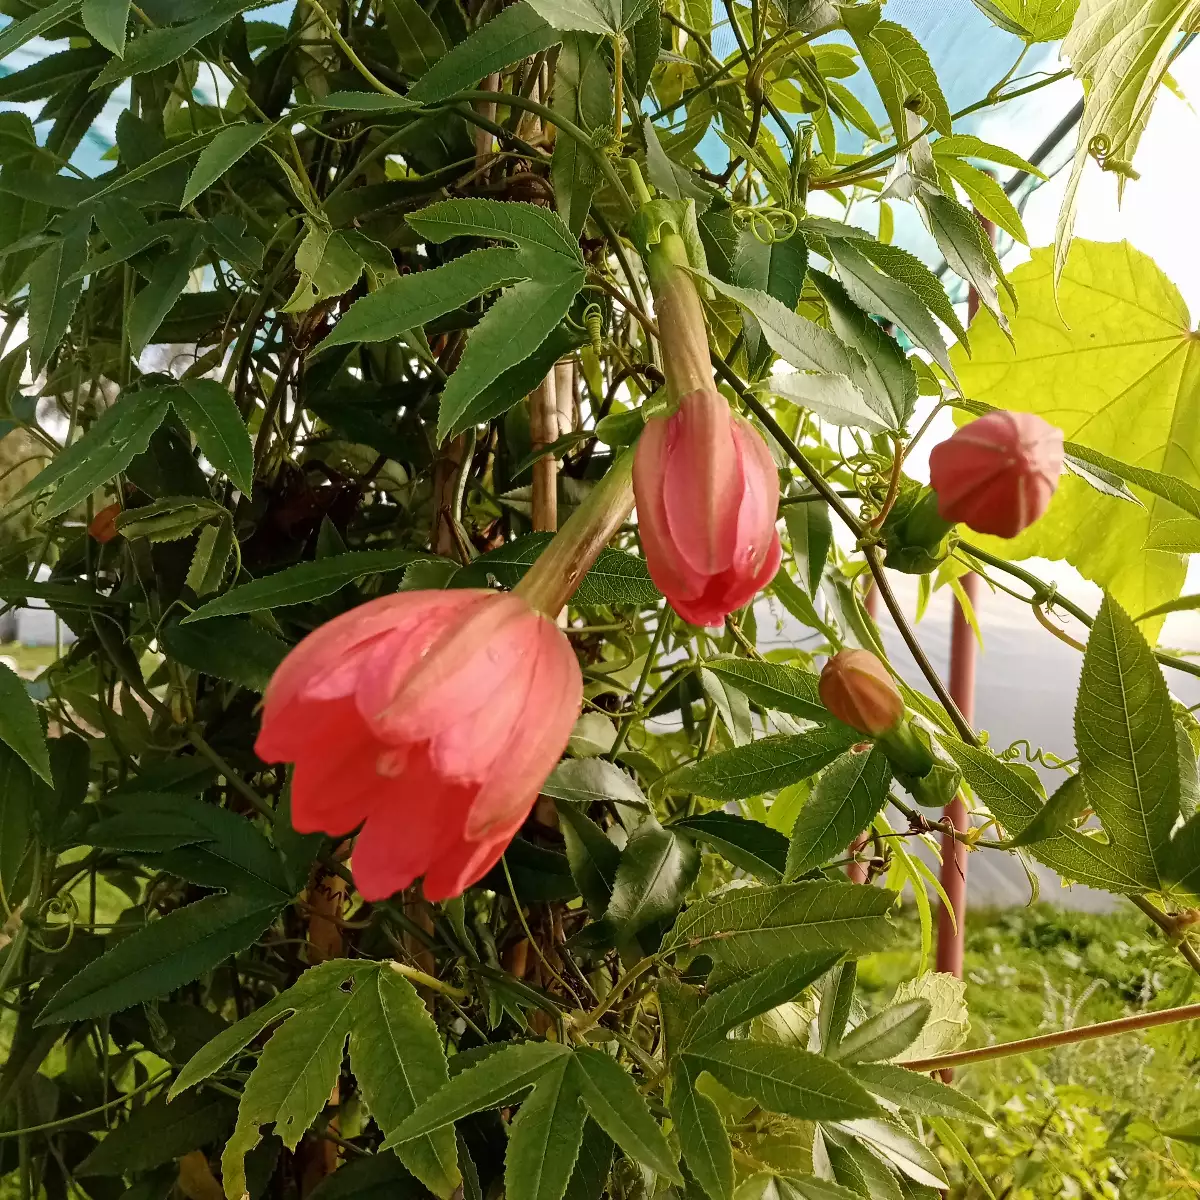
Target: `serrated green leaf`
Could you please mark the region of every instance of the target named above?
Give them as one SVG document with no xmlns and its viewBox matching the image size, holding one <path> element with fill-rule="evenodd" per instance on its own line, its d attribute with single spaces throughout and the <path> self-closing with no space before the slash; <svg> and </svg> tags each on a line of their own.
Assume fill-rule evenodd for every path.
<svg viewBox="0 0 1200 1200">
<path fill-rule="evenodd" d="M 630 1157 L 677 1184 L 682 1182 L 676 1163 L 676 1156 L 632 1079 L 615 1060 L 600 1051 L 585 1046 L 575 1050 L 572 1067 L 579 1081 L 579 1088 L 591 1116 L 610 1138 Z"/>
<path fill-rule="evenodd" d="M 634 25 L 648 6 L 645 0 L 529 0 L 533 8 L 549 23 L 557 29 L 579 31 L 610 36 L 617 36 Z"/>
<path fill-rule="evenodd" d="M 1122 861 L 1151 888 L 1160 889 L 1163 883 L 1161 867 L 1169 836 L 1180 814 L 1180 782 L 1170 695 L 1152 651 L 1127 614 L 1106 594 L 1091 631 L 1084 658 L 1075 715 L 1075 735 L 1081 761 L 1080 774 L 1088 799 Z"/>
<path fill-rule="evenodd" d="M 222 1138 L 233 1125 L 237 1104 L 232 1098 L 210 1092 L 193 1092 L 170 1105 L 164 1092 L 130 1113 L 128 1119 L 115 1126 L 74 1170 L 79 1176 L 119 1175 L 132 1171 L 144 1171 L 172 1161 Z"/>
<path fill-rule="evenodd" d="M 1057 41 L 1070 31 L 1080 0 L 974 0 L 975 4 L 994 24 L 1029 44 Z"/>
<path fill-rule="evenodd" d="M 88 845 L 134 853 L 139 852 L 153 854 L 211 841 L 211 834 L 184 812 L 160 811 L 128 811 L 101 819 L 89 827 L 87 834 Z"/>
<path fill-rule="evenodd" d="M 771 374 L 762 386 L 781 399 L 810 410 L 824 421 L 841 427 L 861 429 L 873 434 L 881 434 L 893 429 L 894 421 L 888 409 L 888 401 L 867 384 L 865 368 L 863 384 L 859 386 L 847 376 L 802 372 L 779 372 Z"/>
<path fill-rule="evenodd" d="M 1080 775 L 1073 775 L 1064 780 L 1029 823 L 1008 843 L 1011 848 L 1030 845 L 1063 834 L 1074 819 L 1081 813 L 1088 803 Z"/>
<path fill-rule="evenodd" d="M 597 825 L 568 803 L 560 803 L 557 808 L 572 876 L 594 919 L 601 919 L 610 902 L 621 856 L 620 850 Z M 581 762 L 595 762 L 604 760 L 588 759 Z"/>
<path fill-rule="evenodd" d="M 856 1139 L 868 1146 L 910 1179 L 925 1186 L 939 1188 L 948 1187 L 948 1181 L 936 1156 L 903 1125 L 897 1120 L 885 1116 L 845 1122 L 841 1127 L 852 1133 Z"/>
<path fill-rule="evenodd" d="M 717 1041 L 689 1048 L 683 1055 L 693 1071 L 706 1070 L 734 1093 L 757 1101 L 770 1111 L 800 1119 L 817 1120 L 837 1120 L 867 1117 L 878 1111 L 878 1105 L 849 1072 L 825 1058 L 793 1046 L 742 1041 Z"/>
<path fill-rule="evenodd" d="M 39 1017 L 38 1024 L 62 1023 L 102 1016 L 162 996 L 192 981 L 257 940 L 278 915 L 284 899 L 266 901 L 260 892 L 246 896 L 212 895 L 151 922 L 122 939 L 58 991 Z"/>
<path fill-rule="evenodd" d="M 20 677 L 6 664 L 0 663 L 0 741 L 10 748 L 39 776 L 47 783 L 53 785 L 53 781 L 46 742 L 37 710 Z"/>
<path fill-rule="evenodd" d="M 173 497 L 137 508 L 128 508 L 119 514 L 115 523 L 117 530 L 124 536 L 130 538 L 143 537 L 155 543 L 181 540 L 191 535 L 202 523 L 215 519 L 231 520 L 230 513 L 214 501 L 198 497 Z"/>
<path fill-rule="evenodd" d="M 238 586 L 206 603 L 183 619 L 182 625 L 219 616 L 238 615 L 304 603 L 331 595 L 366 576 L 398 570 L 418 556 L 408 550 L 380 549 L 349 552 L 295 565 L 276 573 Z"/>
<path fill-rule="evenodd" d="M 841 724 L 820 726 L 800 734 L 768 737 L 700 760 L 673 771 L 655 785 L 655 791 L 666 790 L 696 793 L 712 799 L 725 801 L 745 798 L 781 788 L 808 778 L 820 771 L 862 737 Z"/>
<path fill-rule="evenodd" d="M 856 1066 L 853 1072 L 854 1077 L 874 1094 L 908 1112 L 924 1116 L 938 1116 L 991 1124 L 993 1119 L 980 1105 L 960 1092 L 918 1072 L 885 1063 L 873 1063 Z"/>
<path fill-rule="evenodd" d="M 227 475 L 245 496 L 250 496 L 253 479 L 253 448 L 247 428 L 230 393 L 218 381 L 203 379 L 186 379 L 170 395 L 171 403 L 209 461 L 217 470 Z"/>
<path fill-rule="evenodd" d="M 72 278 L 86 259 L 90 221 L 74 221 L 69 229 L 41 252 L 28 271 L 29 293 L 27 315 L 29 330 L 29 350 L 30 370 L 35 376 L 41 372 L 64 337 L 82 292 L 82 282 Z"/>
<path fill-rule="evenodd" d="M 274 1030 L 242 1092 L 235 1129 L 224 1149 L 221 1161 L 223 1187 L 230 1200 L 247 1194 L 245 1156 L 261 1141 L 261 1126 L 273 1123 L 275 1135 L 292 1151 L 325 1105 L 339 1075 L 357 1001 L 356 991 L 374 981 L 370 978 L 379 968 L 368 971 L 343 962 L 345 983 L 322 991 Z"/>
<path fill-rule="evenodd" d="M 420 78 L 447 52 L 446 43 L 436 25 L 416 0 L 386 0 L 385 5 L 387 32 L 397 53 L 401 68 L 409 75 Z"/>
<path fill-rule="evenodd" d="M 54 0 L 54 2 L 18 20 L 11 21 L 0 33 L 0 59 L 4 59 L 31 40 L 71 15 L 80 6 L 80 0 Z"/>
<path fill-rule="evenodd" d="M 721 1113 L 714 1102 L 697 1088 L 682 1066 L 676 1066 L 670 1097 L 670 1110 L 685 1161 L 691 1174 L 711 1200 L 731 1200 L 733 1194 L 734 1168 L 731 1143 Z"/>
<path fill-rule="evenodd" d="M 187 284 L 200 247 L 199 229 L 189 238 L 184 238 L 177 249 L 169 250 L 155 262 L 146 285 L 137 292 L 129 306 L 127 321 L 128 338 L 131 353 L 138 357 L 152 339 L 179 298 Z"/>
<path fill-rule="evenodd" d="M 560 1200 L 567 1188 L 583 1138 L 585 1114 L 571 1057 L 563 1056 L 541 1074 L 511 1125 L 505 1163 L 505 1191 L 514 1200 Z"/>
<path fill-rule="evenodd" d="M 130 4 L 130 0 L 82 0 L 81 17 L 85 28 L 94 40 L 121 58 L 124 53 Z"/>
<path fill-rule="evenodd" d="M 778 883 L 782 877 L 787 855 L 787 839 L 777 831 L 759 821 L 751 820 L 718 810 L 672 823 L 671 828 L 683 831 L 719 852 L 728 862 L 767 883 Z"/>
<path fill-rule="evenodd" d="M 831 969 L 840 957 L 838 951 L 787 956 L 758 970 L 709 997 L 691 1020 L 683 1034 L 682 1043 L 685 1047 L 724 1037 L 728 1031 L 798 997 L 803 990 Z"/>
<path fill-rule="evenodd" d="M 859 251 L 891 278 L 903 283 L 911 289 L 936 317 L 950 328 L 965 350 L 970 348 L 967 333 L 943 286 L 937 277 L 921 260 L 901 247 L 877 241 L 869 237 L 855 240 L 855 249 Z"/>
<path fill-rule="evenodd" d="M 941 137 L 930 144 L 936 158 L 976 158 L 1013 168 L 1043 180 L 1047 177 L 1036 165 L 1010 150 L 987 142 L 973 134 L 957 133 Z M 1069 4 L 1077 0 L 1067 0 Z"/>
<path fill-rule="evenodd" d="M 955 200 L 943 195 L 924 196 L 921 202 L 927 216 L 929 228 L 950 268 L 977 291 L 981 304 L 993 315 L 1004 334 L 1011 336 L 1008 318 L 1000 304 L 997 281 L 1004 284 L 1012 299 L 1016 296 L 1004 276 L 995 253 L 976 216 Z"/>
<path fill-rule="evenodd" d="M 270 125 L 259 123 L 255 124 L 238 124 L 225 126 L 201 152 L 186 184 L 180 204 L 180 209 L 188 206 L 222 176 L 272 130 Z"/>
<path fill-rule="evenodd" d="M 351 1067 L 362 1089 L 369 1110 L 385 1136 L 397 1129 L 422 1103 L 449 1080 L 445 1055 L 437 1028 L 410 982 L 384 965 L 370 978 L 365 978 L 357 989 L 349 1026 Z M 399 1145 L 396 1151 L 404 1165 L 437 1196 L 449 1200 L 460 1182 L 454 1133 L 449 1126 Z"/>
<path fill-rule="evenodd" d="M 619 946 L 631 944 L 644 931 L 649 931 L 649 942 L 657 942 L 656 932 L 678 912 L 699 871 L 699 854 L 691 841 L 668 828 L 664 829 L 652 815 L 647 814 L 633 831 L 621 855 L 614 881 L 612 897 L 604 915 L 605 927 Z"/>
<path fill-rule="evenodd" d="M 789 537 L 793 557 L 800 582 L 810 597 L 816 597 L 832 545 L 832 524 L 828 506 L 822 501 L 790 503 L 783 510 L 784 523 Z M 814 686 L 811 695 L 816 708 L 822 707 L 815 690 L 816 675 L 813 675 Z"/>
<path fill-rule="evenodd" d="M 459 91 L 473 89 L 481 78 L 547 49 L 562 40 L 562 35 L 544 20 L 535 10 L 523 1 L 507 7 L 452 48 L 413 85 L 408 94 L 410 98 L 425 104 L 434 104 Z"/>
<path fill-rule="evenodd" d="M 511 1043 L 458 1074 L 420 1105 L 416 1111 L 388 1136 L 384 1146 L 389 1149 L 447 1126 L 467 1115 L 493 1107 L 512 1099 L 528 1088 L 561 1057 L 572 1053 L 568 1048 L 553 1042 Z"/>
<path fill-rule="evenodd" d="M 955 378 L 946 344 L 936 321 L 931 314 L 928 305 L 907 282 L 876 269 L 863 253 L 859 242 L 848 238 L 829 238 L 829 250 L 842 282 L 851 298 L 868 313 L 879 314 L 896 323 L 944 369 L 951 378 Z M 946 294 L 937 286 L 943 298 Z"/>
<path fill-rule="evenodd" d="M 946 972 L 927 972 L 900 983 L 893 995 L 893 1003 L 901 1003 L 911 999 L 922 998 L 928 1001 L 931 1007 L 930 1015 L 918 1037 L 898 1058 L 902 1062 L 950 1052 L 963 1044 L 969 1035 L 970 1025 L 964 981 Z"/>
<path fill-rule="evenodd" d="M 614 1143 L 590 1116 L 585 1123 L 583 1138 L 572 1175 L 565 1194 L 565 1200 L 601 1200 L 609 1178 L 614 1151 Z"/>
<path fill-rule="evenodd" d="M 169 656 L 192 670 L 235 683 L 252 691 L 263 692 L 271 676 L 289 650 L 284 642 L 253 622 L 233 617 L 214 619 L 196 627 L 187 627 L 177 624 L 166 626 L 160 635 L 164 647 Z"/>
<path fill-rule="evenodd" d="M 567 759 L 557 765 L 543 785 L 542 794 L 572 804 L 589 804 L 598 800 L 611 801 L 641 810 L 648 810 L 648 801 L 635 781 L 616 764 L 596 756 L 582 759 Z"/>
<path fill-rule="evenodd" d="M 931 1006 L 928 1000 L 920 997 L 893 1004 L 868 1018 L 843 1036 L 827 1052 L 830 1059 L 849 1065 L 874 1062 L 895 1058 L 907 1050 L 920 1034 L 931 1014 Z"/>
<path fill-rule="evenodd" d="M 0 743 L 0 829 L 4 829 L 4 837 L 0 841 L 0 883 L 6 903 L 13 909 L 24 900 L 31 883 L 37 847 L 35 836 L 38 818 L 38 785 L 31 770 L 17 754 Z"/>
<path fill-rule="evenodd" d="M 663 949 L 703 953 L 743 971 L 752 971 L 790 955 L 831 951 L 861 955 L 888 946 L 895 933 L 888 916 L 897 899 L 895 893 L 873 887 L 822 881 L 738 889 L 694 904 L 679 918 Z"/>
<path fill-rule="evenodd" d="M 940 168 L 962 186 L 975 210 L 983 217 L 990 220 L 1020 243 L 1028 245 L 1028 238 L 1020 214 L 1002 187 L 993 176 L 956 158 L 938 159 Z"/>
<path fill-rule="evenodd" d="M 892 773 L 886 754 L 881 746 L 871 743 L 864 747 L 851 748 L 827 767 L 818 779 L 809 799 L 801 810 L 793 827 L 784 878 L 797 879 L 841 851 L 866 828 L 887 802 Z"/>
<path fill-rule="evenodd" d="M 527 270 L 518 251 L 496 247 L 471 251 L 433 270 L 410 273 L 357 300 L 322 342 L 319 349 L 358 342 L 373 342 L 389 340 L 457 308 L 484 293 L 524 278 Z"/>
</svg>

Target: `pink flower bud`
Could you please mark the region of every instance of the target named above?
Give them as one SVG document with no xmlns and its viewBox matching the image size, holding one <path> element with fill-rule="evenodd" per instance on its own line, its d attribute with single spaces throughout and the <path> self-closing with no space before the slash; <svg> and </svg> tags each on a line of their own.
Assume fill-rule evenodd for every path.
<svg viewBox="0 0 1200 1200">
<path fill-rule="evenodd" d="M 818 690 L 821 701 L 831 714 L 850 727 L 871 737 L 877 737 L 895 729 L 904 716 L 905 706 L 902 697 L 885 665 L 871 652 L 859 649 L 841 650 L 828 661 L 821 672 Z"/>
<path fill-rule="evenodd" d="M 294 762 L 291 791 L 292 821 L 297 831 L 345 835 L 361 825 L 351 859 L 356 883 L 365 900 L 382 900 L 424 875 L 424 896 L 434 901 L 456 896 L 492 868 L 529 812 L 547 775 L 561 756 L 580 709 L 583 679 L 570 644 L 554 623 L 514 594 L 465 589 L 409 592 L 379 598 L 343 614 L 306 637 L 284 660 L 268 685 L 256 751 L 265 762 Z"/>
<path fill-rule="evenodd" d="M 751 424 L 731 411 L 723 396 L 712 390 L 696 390 L 683 397 L 674 415 L 650 418 L 637 444 L 633 473 L 640 537 L 651 577 L 679 615 L 692 624 L 706 626 L 722 624 L 727 614 L 747 604 L 775 575 L 782 555 L 776 524 L 779 495 L 778 474 L 765 442 Z"/>
<path fill-rule="evenodd" d="M 995 410 L 959 429 L 952 437 L 934 447 L 930 455 L 931 486 L 937 494 L 939 513 L 946 520 L 964 523 L 975 532 L 1013 538 L 1044 514 L 1056 489 L 1063 465 L 1063 432 L 1034 414 Z"/>
<path fill-rule="evenodd" d="M 116 524 L 117 517 L 122 514 L 122 505 L 118 502 L 114 502 L 97 512 L 88 526 L 88 532 L 93 539 L 103 544 L 110 542 L 118 536 L 119 531 Z"/>
</svg>

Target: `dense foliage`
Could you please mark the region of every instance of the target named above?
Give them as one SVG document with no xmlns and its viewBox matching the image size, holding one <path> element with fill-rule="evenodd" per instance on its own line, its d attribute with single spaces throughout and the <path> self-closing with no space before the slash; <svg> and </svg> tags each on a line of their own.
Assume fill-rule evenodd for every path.
<svg viewBox="0 0 1200 1200">
<path fill-rule="evenodd" d="M 7 606 L 44 602 L 69 637 L 35 681 L 0 666 L 0 1038 L 0 1189 L 25 1198 L 403 1195 L 531 1200 L 931 1197 L 950 1184 L 987 1196 L 996 1162 L 970 1152 L 989 1109 L 929 1074 L 969 1033 L 962 984 L 927 969 L 941 888 L 914 843 L 950 831 L 940 807 L 960 793 L 978 820 L 956 836 L 976 853 L 1029 855 L 1066 878 L 1129 897 L 1197 971 L 1189 934 L 1200 896 L 1196 720 L 1170 693 L 1167 676 L 1200 668 L 1155 644 L 1200 539 L 1194 339 L 1181 298 L 1156 265 L 1127 246 L 1070 241 L 1077 188 L 1125 181 L 1153 99 L 1200 6 L 977 1 L 1020 44 L 1059 39 L 1088 96 L 1058 243 L 1006 278 L 976 212 L 1023 241 L 1022 218 L 990 171 L 1038 168 L 960 128 L 962 119 L 1057 78 L 1008 74 L 963 113 L 951 113 L 924 50 L 874 2 L 585 0 L 297 2 L 286 24 L 255 19 L 253 0 L 1 0 L 0 60 L 41 36 L 54 52 L 0 79 L 0 101 L 44 107 L 0 112 L 0 432 L 6 475 L 0 595 Z M 565 754 L 502 860 L 462 896 L 431 904 L 418 886 L 369 904 L 354 889 L 352 838 L 295 831 L 288 768 L 255 755 L 261 693 L 292 645 L 372 597 L 438 589 L 513 587 L 534 578 L 581 664 L 585 699 Z M 670 267 L 702 299 L 715 383 L 767 444 L 779 473 L 783 562 L 763 594 L 714 630 L 685 624 L 654 586 L 631 512 L 629 447 L 675 401 L 675 373 L 710 369 L 704 346 L 675 340 L 653 258 L 671 238 L 685 250 Z M 966 721 L 925 659 L 884 569 L 919 574 L 922 598 L 975 570 L 1084 652 L 1075 747 L 995 747 Z M 903 471 L 905 457 L 945 406 L 965 420 L 996 408 L 1036 413 L 1063 430 L 1069 471 L 1044 517 L 1014 539 L 978 537 L 931 516 L 930 492 Z M 903 732 L 866 740 L 823 705 L 815 666 L 843 647 L 885 652 L 864 599 L 872 581 L 922 668 L 923 690 L 903 686 Z M 898 893 L 909 887 L 921 935 L 917 969 L 883 1000 L 857 987 L 857 960 L 896 944 Z M 969 331 L 934 271 L 891 240 L 899 214 L 915 213 L 981 308 Z M 1077 608 L 1012 559 L 1065 558 L 1106 591 L 1096 613 Z M 90 176 L 73 162 L 90 124 L 109 103 L 122 103 L 111 168 Z M 761 654 L 758 633 L 778 620 L 803 644 Z M 858 73 L 879 99 L 866 106 L 843 81 Z M 1129 1008 L 1187 999 L 1131 992 Z M 727 27 L 738 48 L 722 59 L 712 39 Z"/>
</svg>

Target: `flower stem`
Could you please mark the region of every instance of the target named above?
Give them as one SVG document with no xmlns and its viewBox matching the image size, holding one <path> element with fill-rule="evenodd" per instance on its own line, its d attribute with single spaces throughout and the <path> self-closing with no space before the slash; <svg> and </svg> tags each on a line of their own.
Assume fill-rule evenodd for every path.
<svg viewBox="0 0 1200 1200">
<path fill-rule="evenodd" d="M 646 266 L 654 298 L 668 399 L 671 403 L 697 390 L 711 391 L 714 385 L 705 318 L 683 240 L 677 233 L 664 230 L 660 240 L 647 255 Z"/>
<path fill-rule="evenodd" d="M 448 984 L 420 970 L 393 960 L 389 965 L 393 971 L 415 983 L 446 996 L 453 1000 L 464 1001 L 470 998 L 470 993 L 464 990 Z"/>
<path fill-rule="evenodd" d="M 629 450 L 622 454 L 596 484 L 513 590 L 524 597 L 530 606 L 553 619 L 573 595 L 583 577 L 633 509 L 632 475 L 633 451 Z"/>
</svg>

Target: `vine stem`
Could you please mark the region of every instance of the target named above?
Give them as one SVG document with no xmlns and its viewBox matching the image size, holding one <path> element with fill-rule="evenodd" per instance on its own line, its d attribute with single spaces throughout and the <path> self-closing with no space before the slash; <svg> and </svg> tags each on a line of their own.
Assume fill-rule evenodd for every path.
<svg viewBox="0 0 1200 1200">
<path fill-rule="evenodd" d="M 393 961 L 388 964 L 393 971 L 415 983 L 446 996 L 453 1000 L 464 1001 L 470 998 L 470 993 L 465 990 L 450 985 L 420 970 L 397 961 Z"/>
<path fill-rule="evenodd" d="M 1020 1040 L 909 1061 L 897 1064 L 916 1072 L 926 1073 L 1083 1042 L 1180 1022 L 1200 1019 L 1200 1003 L 1140 1014 Z"/>
<path fill-rule="evenodd" d="M 23 1136 L 34 1133 L 50 1132 L 69 1127 L 77 1122 L 103 1113 L 115 1107 L 122 1105 L 138 1095 L 147 1091 L 164 1080 L 174 1072 L 168 1068 L 143 1084 L 112 1100 L 86 1111 L 43 1124 L 17 1129 L 0 1131 L 0 1140 Z"/>
<path fill-rule="evenodd" d="M 1181 933 L 1178 921 L 1168 914 L 1164 912 L 1143 896 L 1131 896 L 1131 902 L 1165 932 L 1168 937 L 1176 942 L 1179 952 L 1196 972 L 1200 975 L 1200 955 Z"/>
</svg>

